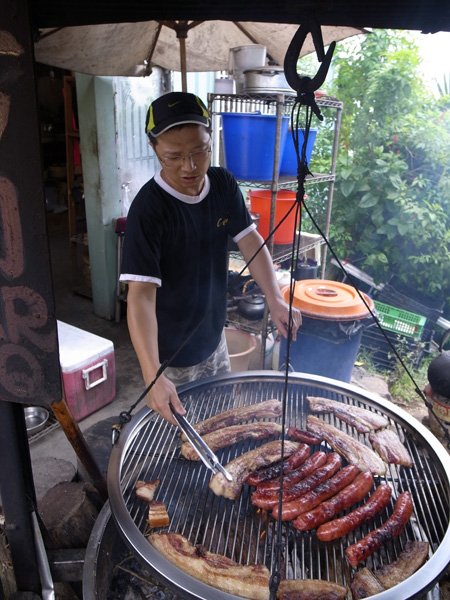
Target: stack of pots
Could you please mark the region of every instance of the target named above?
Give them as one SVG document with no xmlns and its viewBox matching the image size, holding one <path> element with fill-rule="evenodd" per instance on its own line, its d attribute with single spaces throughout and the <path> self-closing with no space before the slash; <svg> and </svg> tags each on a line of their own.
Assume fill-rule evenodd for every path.
<svg viewBox="0 0 450 600">
<path fill-rule="evenodd" d="M 257 94 L 266 93 L 285 93 L 296 94 L 288 84 L 285 76 L 283 67 L 279 66 L 261 66 L 248 69 L 244 72 L 244 91 L 247 93 L 253 93 Z"/>
<path fill-rule="evenodd" d="M 251 44 L 249 45 L 235 47 L 230 49 L 229 60 L 229 72 L 233 77 L 236 83 L 236 93 L 242 92 L 245 86 L 245 71 L 252 69 L 257 69 L 265 66 L 266 62 L 266 57 L 267 51 L 265 46 L 258 44 Z"/>
</svg>

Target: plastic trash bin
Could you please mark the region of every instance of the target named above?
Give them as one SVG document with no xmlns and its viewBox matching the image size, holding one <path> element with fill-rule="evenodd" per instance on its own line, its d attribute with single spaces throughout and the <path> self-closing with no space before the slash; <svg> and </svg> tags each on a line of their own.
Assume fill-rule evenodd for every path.
<svg viewBox="0 0 450 600">
<path fill-rule="evenodd" d="M 367 307 L 356 290 L 351 286 L 337 281 L 314 279 L 308 279 L 295 282 L 293 305 L 302 311 L 303 322 L 297 334 L 297 340 L 289 345 L 289 368 L 294 371 L 319 375 L 346 382 L 350 381 L 354 364 L 360 345 L 362 332 L 373 320 L 368 307 L 373 311 L 374 303 L 367 295 L 361 294 L 367 303 Z M 286 369 L 288 347 L 286 339 L 282 338 L 280 349 L 280 370 Z M 281 291 L 285 300 L 289 302 L 289 285 Z"/>
</svg>

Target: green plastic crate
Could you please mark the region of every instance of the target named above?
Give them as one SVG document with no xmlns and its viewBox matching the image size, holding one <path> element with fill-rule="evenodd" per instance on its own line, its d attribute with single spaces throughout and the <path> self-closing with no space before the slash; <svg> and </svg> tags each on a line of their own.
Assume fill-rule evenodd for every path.
<svg viewBox="0 0 450 600">
<path fill-rule="evenodd" d="M 378 319 L 383 329 L 417 340 L 421 337 L 426 320 L 426 317 L 421 315 L 410 312 L 375 300 L 374 303 L 377 311 Z"/>
</svg>

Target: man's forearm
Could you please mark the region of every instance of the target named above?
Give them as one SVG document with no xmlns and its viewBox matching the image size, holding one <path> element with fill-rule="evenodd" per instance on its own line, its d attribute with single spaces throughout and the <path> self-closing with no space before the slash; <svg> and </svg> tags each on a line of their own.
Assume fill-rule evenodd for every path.
<svg viewBox="0 0 450 600">
<path fill-rule="evenodd" d="M 147 384 L 153 379 L 160 365 L 158 346 L 158 328 L 154 304 L 151 298 L 130 286 L 127 301 L 127 317 L 128 327 L 132 343 L 140 364 L 144 379 Z"/>
</svg>

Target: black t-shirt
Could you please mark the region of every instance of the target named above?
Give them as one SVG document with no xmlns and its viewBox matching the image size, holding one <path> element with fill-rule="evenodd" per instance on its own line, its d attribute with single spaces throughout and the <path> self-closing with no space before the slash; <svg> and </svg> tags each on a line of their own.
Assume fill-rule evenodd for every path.
<svg viewBox="0 0 450 600">
<path fill-rule="evenodd" d="M 132 203 L 127 218 L 121 270 L 121 281 L 149 281 L 161 286 L 157 291 L 156 309 L 158 324 L 158 342 L 161 361 L 168 360 L 179 350 L 175 358 L 170 362 L 170 366 L 185 367 L 197 364 L 208 357 L 217 348 L 226 317 L 227 259 L 228 236 L 238 240 L 254 228 L 237 183 L 231 174 L 223 168 L 212 167 L 208 170 L 204 193 L 197 198 L 187 197 L 171 189 L 157 176 L 143 186 Z"/>
</svg>

